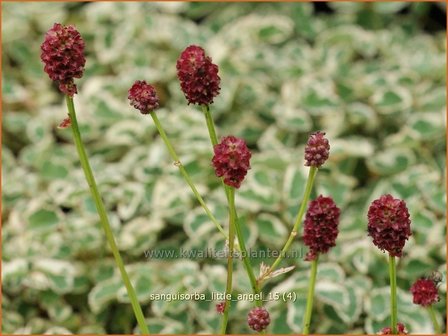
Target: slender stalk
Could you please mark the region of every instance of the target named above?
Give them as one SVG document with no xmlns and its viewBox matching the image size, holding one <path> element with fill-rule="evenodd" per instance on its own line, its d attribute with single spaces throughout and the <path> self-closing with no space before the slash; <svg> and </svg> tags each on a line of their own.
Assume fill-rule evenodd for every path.
<svg viewBox="0 0 448 336">
<path fill-rule="evenodd" d="M 234 243 L 235 237 L 235 213 L 236 215 L 234 200 L 234 190 L 232 187 L 229 194 L 229 252 L 227 264 L 227 270 L 226 293 L 226 299 L 224 311 L 222 320 L 221 329 L 221 334 L 226 334 L 227 323 L 228 321 L 228 316 L 231 303 L 231 300 L 227 299 L 227 295 L 231 295 L 232 291 L 233 264 Z"/>
<path fill-rule="evenodd" d="M 390 293 L 391 297 L 390 301 L 391 309 L 391 324 L 392 334 L 397 334 L 397 305 L 396 286 L 397 288 L 396 279 L 396 272 L 395 257 L 390 255 L 389 256 L 389 265 L 390 287 Z"/>
<path fill-rule="evenodd" d="M 255 301 L 257 306 L 262 306 L 262 301 L 260 295 L 261 291 L 253 270 L 249 257 L 240 225 L 238 216 L 235 209 L 235 221 L 236 233 L 239 245 L 240 250 L 242 255 L 243 264 L 248 275 L 251 285 L 254 294 L 257 296 Z M 202 110 L 205 116 L 206 121 L 210 139 L 213 147 L 218 144 L 218 140 L 212 116 L 208 105 L 202 105 Z M 222 184 L 224 188 L 229 205 L 230 203 L 230 195 L 233 189 L 225 184 L 221 178 Z"/>
<path fill-rule="evenodd" d="M 317 172 L 317 167 L 310 167 L 309 173 L 301 205 L 297 215 L 295 223 L 286 243 L 285 244 L 279 255 L 270 268 L 270 270 L 264 275 L 266 276 L 272 273 L 278 266 L 285 256 L 298 233 L 306 208 L 311 192 Z M 260 283 L 261 281 L 264 279 L 260 279 Z"/>
<path fill-rule="evenodd" d="M 210 138 L 211 142 L 213 147 L 218 144 L 218 141 L 216 132 L 212 116 L 211 117 L 210 109 L 208 105 L 202 105 L 201 107 L 206 119 L 206 122 Z"/>
<path fill-rule="evenodd" d="M 150 114 L 158 131 L 168 150 L 172 158 L 175 162 L 175 165 L 179 168 L 180 172 L 184 179 L 190 187 L 192 191 L 208 216 L 218 229 L 224 236 L 227 240 L 229 238 L 224 230 L 215 217 L 211 212 L 205 203 L 205 202 L 194 185 L 190 177 L 181 162 L 166 134 L 155 112 L 150 113 Z"/>
<path fill-rule="evenodd" d="M 318 258 L 317 256 L 316 259 L 312 261 L 311 262 L 311 270 L 309 286 L 308 290 L 307 299 L 306 309 L 303 322 L 303 326 L 302 331 L 304 335 L 308 335 L 309 333 L 311 319 L 313 306 L 313 302 L 315 287 L 317 270 Z"/>
<path fill-rule="evenodd" d="M 134 289 L 125 268 L 113 235 L 105 208 L 100 195 L 95 181 L 81 137 L 77 121 L 73 100 L 74 99 L 66 95 L 66 102 L 71 122 L 71 126 L 76 147 L 83 170 L 99 215 L 101 225 L 104 231 L 109 245 L 112 251 L 116 264 L 119 269 L 121 276 L 127 290 L 128 295 L 137 321 L 142 334 L 150 334 L 146 323 Z"/>
<path fill-rule="evenodd" d="M 442 334 L 442 331 L 436 317 L 434 309 L 432 305 L 431 305 L 427 307 L 428 312 L 432 321 L 434 328 L 435 334 Z"/>
</svg>

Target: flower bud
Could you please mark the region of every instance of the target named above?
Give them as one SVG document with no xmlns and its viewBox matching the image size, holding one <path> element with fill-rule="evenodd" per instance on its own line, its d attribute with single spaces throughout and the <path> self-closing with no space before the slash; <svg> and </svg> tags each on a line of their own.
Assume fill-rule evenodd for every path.
<svg viewBox="0 0 448 336">
<path fill-rule="evenodd" d="M 330 149 L 329 141 L 324 136 L 326 133 L 318 131 L 311 134 L 306 145 L 305 150 L 305 166 L 309 166 L 318 168 L 323 165 L 328 158 Z"/>
<path fill-rule="evenodd" d="M 235 188 L 239 188 L 247 173 L 248 169 L 250 169 L 250 162 L 251 154 L 244 140 L 233 136 L 226 136 L 228 137 L 223 137 L 220 143 L 214 146 L 214 156 L 212 160 L 212 164 L 215 169 L 216 176 L 223 177 L 224 183 Z"/>
<path fill-rule="evenodd" d="M 53 27 L 46 33 L 44 41 L 41 46 L 41 60 L 45 65 L 44 70 L 52 80 L 58 82 L 60 91 L 72 97 L 77 92 L 77 88 L 74 82 L 74 78 L 81 78 L 83 75 L 85 63 L 84 49 L 85 45 L 81 36 L 74 26 L 64 26 L 56 22 Z"/>
<path fill-rule="evenodd" d="M 268 311 L 263 307 L 256 307 L 249 311 L 247 319 L 248 323 L 248 324 L 251 329 L 255 331 L 260 332 L 267 328 L 269 326 L 270 322 L 270 317 Z"/>
<path fill-rule="evenodd" d="M 305 258 L 307 260 L 314 260 L 321 253 L 327 253 L 330 248 L 335 246 L 336 239 L 339 232 L 338 228 L 340 211 L 331 197 L 324 197 L 321 195 L 310 203 L 306 215 L 304 223 L 304 232 L 303 239 L 305 244 L 310 248 Z"/>
<path fill-rule="evenodd" d="M 215 307 L 216 307 L 216 309 L 217 313 L 222 314 L 224 313 L 226 302 L 224 301 L 217 303 Z"/>
<path fill-rule="evenodd" d="M 138 110 L 143 114 L 147 114 L 155 110 L 159 105 L 159 100 L 155 88 L 151 85 L 146 83 L 146 81 L 141 81 L 137 80 L 129 90 L 128 94 L 128 98 L 132 106 Z"/>
<path fill-rule="evenodd" d="M 408 333 L 408 332 L 403 323 L 399 322 L 397 324 L 397 330 L 399 335 L 407 335 Z M 388 327 L 386 327 L 382 329 L 379 334 L 382 335 L 388 335 L 392 334 L 392 328 Z"/>
<path fill-rule="evenodd" d="M 177 61 L 177 73 L 183 93 L 190 104 L 198 104 L 207 105 L 213 103 L 213 99 L 219 94 L 220 88 L 220 78 L 218 75 L 218 66 L 212 63 L 211 57 L 206 56 L 204 49 L 195 45 L 191 45 L 184 50 Z"/>
<path fill-rule="evenodd" d="M 381 196 L 379 199 L 373 201 L 370 206 L 368 212 L 368 233 L 373 239 L 373 243 L 380 249 L 384 251 L 385 250 L 392 256 L 401 257 L 403 248 L 407 239 L 411 236 L 410 223 L 411 225 L 410 216 L 406 204 L 403 200 L 393 198 L 390 194 Z"/>
</svg>

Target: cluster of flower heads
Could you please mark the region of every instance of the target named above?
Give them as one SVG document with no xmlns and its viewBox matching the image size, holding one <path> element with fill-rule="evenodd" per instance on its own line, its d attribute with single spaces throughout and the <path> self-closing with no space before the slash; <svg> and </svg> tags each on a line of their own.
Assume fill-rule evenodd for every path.
<svg viewBox="0 0 448 336">
<path fill-rule="evenodd" d="M 205 54 L 204 49 L 195 45 L 191 45 L 182 52 L 176 64 L 178 78 L 180 82 L 181 88 L 189 104 L 196 104 L 207 105 L 213 103 L 213 99 L 220 93 L 220 78 L 218 75 L 218 66 L 212 62 L 211 58 Z"/>
<path fill-rule="evenodd" d="M 368 233 L 373 239 L 373 243 L 380 249 L 384 251 L 385 250 L 392 256 L 401 257 L 403 248 L 407 239 L 411 236 L 410 223 L 411 225 L 410 216 L 406 204 L 403 200 L 393 198 L 390 194 L 386 194 L 375 200 L 371 204 L 368 211 Z"/>
<path fill-rule="evenodd" d="M 58 82 L 60 91 L 71 97 L 78 91 L 73 79 L 82 77 L 86 60 L 84 54 L 84 42 L 78 31 L 72 25 L 66 26 L 56 23 L 46 34 L 41 47 L 41 59 L 45 65 L 44 70 L 52 80 Z M 373 243 L 380 249 L 387 252 L 392 256 L 400 257 L 406 241 L 411 235 L 409 212 L 404 201 L 387 194 L 372 202 L 368 211 L 368 233 L 373 239 Z M 206 105 L 211 104 L 220 91 L 220 79 L 217 66 L 200 46 L 191 45 L 182 52 L 176 64 L 178 78 L 183 92 L 189 104 L 197 104 Z M 321 253 L 325 253 L 334 246 L 338 233 L 340 211 L 331 197 L 321 196 L 310 202 L 304 224 L 304 242 L 310 249 L 305 259 L 313 260 Z M 239 189 L 249 169 L 251 154 L 244 140 L 233 136 L 222 137 L 221 142 L 215 146 L 212 162 L 216 175 L 223 178 L 225 184 Z M 128 98 L 131 105 L 143 114 L 148 114 L 159 107 L 159 101 L 155 88 L 146 82 L 137 80 L 128 91 Z M 329 157 L 330 146 L 324 132 L 317 131 L 311 134 L 305 147 L 305 166 L 320 168 Z M 437 287 L 439 280 L 433 277 L 418 279 L 411 288 L 414 303 L 424 306 L 428 306 L 440 301 Z M 269 312 L 264 307 L 255 307 L 248 313 L 247 321 L 251 329 L 260 332 L 267 328 L 270 322 Z M 397 323 L 398 334 L 408 334 L 402 323 Z M 225 302 L 221 302 L 216 305 L 217 313 L 224 313 Z M 60 128 L 69 127 L 70 121 L 68 117 L 61 123 Z M 381 334 L 391 334 L 392 330 L 389 326 L 381 330 Z"/>
<path fill-rule="evenodd" d="M 74 85 L 74 78 L 81 78 L 83 75 L 85 63 L 84 49 L 85 45 L 81 36 L 74 26 L 64 26 L 56 22 L 53 27 L 46 33 L 44 41 L 41 46 L 41 59 L 44 64 L 44 70 L 52 80 L 58 82 L 60 91 L 71 97 L 78 91 L 75 83 Z"/>
<path fill-rule="evenodd" d="M 269 326 L 270 322 L 270 316 L 267 310 L 263 307 L 255 307 L 249 311 L 247 318 L 247 321 L 250 328 L 255 331 L 260 332 L 264 330 Z"/>
<path fill-rule="evenodd" d="M 305 245 L 309 246 L 309 251 L 306 256 L 305 260 L 315 260 L 320 253 L 327 253 L 330 248 L 335 246 L 336 239 L 339 231 L 338 229 L 340 210 L 331 197 L 324 197 L 321 195 L 314 200 L 310 202 L 306 215 L 304 223 L 304 231 L 303 238 Z"/>
</svg>

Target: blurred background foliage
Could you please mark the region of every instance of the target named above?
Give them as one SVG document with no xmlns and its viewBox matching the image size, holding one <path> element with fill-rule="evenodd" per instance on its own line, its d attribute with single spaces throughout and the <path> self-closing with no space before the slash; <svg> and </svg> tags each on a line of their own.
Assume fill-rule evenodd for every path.
<svg viewBox="0 0 448 336">
<path fill-rule="evenodd" d="M 233 134 L 245 138 L 253 151 L 252 168 L 237 195 L 237 204 L 250 249 L 279 249 L 285 240 L 301 199 L 307 172 L 303 165 L 303 148 L 310 131 L 325 130 L 331 142 L 331 157 L 318 175 L 314 194 L 332 195 L 342 210 L 338 245 L 320 261 L 313 326 L 315 333 L 375 333 L 389 323 L 387 256 L 374 248 L 366 233 L 366 211 L 371 200 L 386 192 L 405 199 L 411 212 L 413 233 L 398 264 L 399 318 L 413 334 L 434 332 L 426 311 L 412 304 L 409 288 L 416 279 L 437 269 L 445 275 L 445 84 L 445 8 L 443 4 L 397 2 L 370 4 L 342 3 L 327 4 L 119 3 L 2 3 L 3 14 L 2 237 L 3 333 L 130 333 L 137 330 L 134 317 L 106 242 L 72 142 L 71 131 L 56 129 L 66 114 L 63 98 L 45 74 L 39 56 L 44 33 L 56 22 L 75 24 L 86 41 L 87 60 L 85 76 L 78 81 L 80 93 L 75 98 L 82 133 L 120 248 L 153 333 L 214 333 L 220 321 L 212 302 L 180 301 L 149 301 L 150 293 L 208 293 L 224 290 L 225 260 L 212 258 L 164 260 L 144 258 L 146 250 L 222 249 L 224 241 L 209 222 L 169 158 L 151 120 L 129 107 L 126 92 L 135 79 L 144 79 L 156 85 L 162 101 L 158 115 L 187 168 L 219 220 L 226 222 L 225 196 L 210 166 L 211 150 L 203 117 L 197 106 L 187 106 L 176 78 L 175 59 L 188 44 L 201 44 L 220 67 L 223 88 L 212 109 L 220 135 Z M 264 292 L 297 292 L 296 302 L 271 301 L 266 305 L 272 315 L 271 333 L 300 333 L 309 265 L 300 258 L 284 260 L 284 266 L 297 265 L 297 269 L 268 283 Z M 242 301 L 233 306 L 230 319 L 230 332 L 249 332 L 245 319 L 251 303 Z M 241 263 L 236 263 L 235 292 L 251 292 Z M 441 286 L 442 301 L 436 306 L 438 320 L 444 323 L 446 285 Z M 293 247 L 300 252 L 301 241 Z"/>
</svg>

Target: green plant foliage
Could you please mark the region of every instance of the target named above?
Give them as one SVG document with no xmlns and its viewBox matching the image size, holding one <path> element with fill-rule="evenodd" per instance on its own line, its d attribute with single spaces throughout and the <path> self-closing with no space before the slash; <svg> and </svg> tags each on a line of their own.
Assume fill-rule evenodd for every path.
<svg viewBox="0 0 448 336">
<path fill-rule="evenodd" d="M 206 216 L 174 166 L 150 118 L 141 115 L 128 105 L 127 90 L 137 78 L 156 84 L 162 103 L 157 113 L 184 164 L 213 213 L 224 226 L 228 225 L 225 195 L 210 166 L 211 148 L 200 108 L 187 105 L 177 82 L 175 63 L 180 52 L 189 44 L 201 44 L 220 67 L 222 90 L 211 109 L 220 135 L 232 134 L 245 138 L 253 152 L 250 171 L 235 199 L 248 247 L 252 250 L 280 249 L 287 238 L 299 206 L 308 171 L 303 165 L 304 144 L 310 132 L 324 129 L 331 143 L 330 159 L 318 173 L 313 194 L 332 195 L 342 212 L 337 246 L 320 259 L 312 333 L 375 333 L 389 323 L 387 258 L 373 246 L 366 233 L 368 204 L 384 192 L 406 199 L 411 215 L 413 233 L 397 265 L 399 319 L 413 333 L 433 333 L 433 327 L 425 309 L 413 305 L 409 288 L 417 278 L 439 269 L 445 276 L 445 117 L 445 31 L 426 33 L 420 25 L 430 4 L 382 3 L 374 4 L 332 3 L 334 14 L 316 14 L 311 3 L 258 4 L 176 3 L 2 3 L 3 36 L 2 253 L 3 333 L 130 333 L 137 330 L 129 301 L 104 236 L 73 145 L 70 130 L 56 128 L 66 115 L 63 98 L 44 73 L 39 57 L 43 35 L 54 22 L 74 23 L 86 41 L 87 56 L 86 73 L 78 82 L 79 93 L 75 98 L 82 136 L 122 254 L 152 333 L 214 333 L 221 321 L 215 310 L 216 302 L 151 300 L 151 293 L 210 293 L 225 290 L 226 260 L 212 257 L 175 258 L 183 250 L 224 250 L 224 240 Z M 306 251 L 299 239 L 293 246 L 302 256 L 284 259 L 282 266 L 297 266 L 293 271 L 268 281 L 263 293 L 297 293 L 296 300 L 273 300 L 265 304 L 272 316 L 271 333 L 300 333 L 304 313 L 309 264 L 302 259 Z M 251 302 L 241 301 L 231 306 L 229 332 L 249 333 L 245 320 Z M 241 262 L 237 263 L 234 278 L 235 295 L 252 291 Z M 446 315 L 444 294 L 435 308 L 439 321 Z M 147 251 L 177 253 L 171 258 L 148 257 Z M 273 261 L 255 257 L 256 274 L 260 263 Z M 406 7 L 408 11 L 395 18 Z"/>
</svg>

